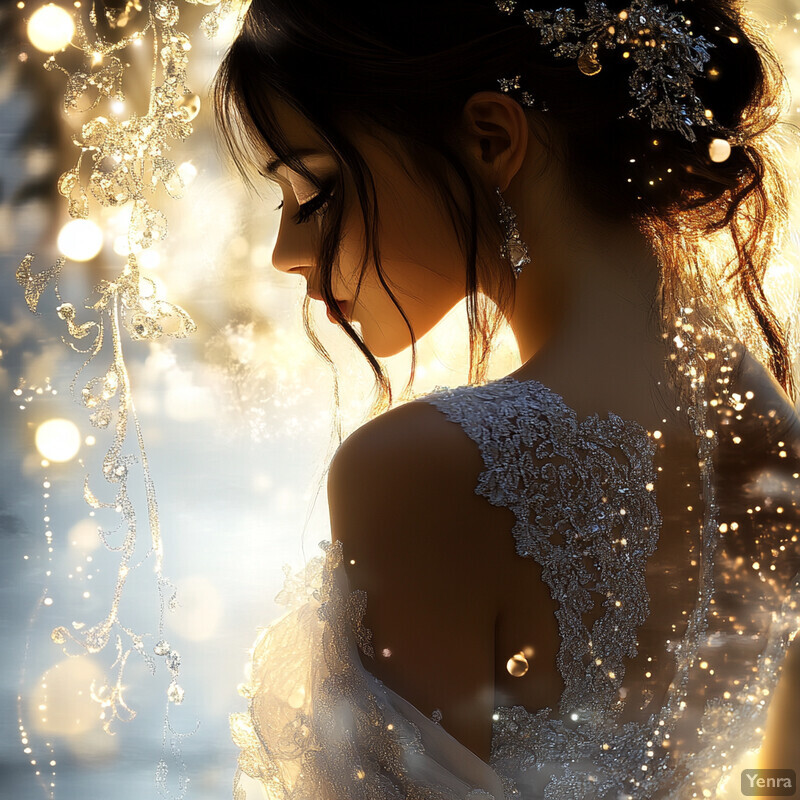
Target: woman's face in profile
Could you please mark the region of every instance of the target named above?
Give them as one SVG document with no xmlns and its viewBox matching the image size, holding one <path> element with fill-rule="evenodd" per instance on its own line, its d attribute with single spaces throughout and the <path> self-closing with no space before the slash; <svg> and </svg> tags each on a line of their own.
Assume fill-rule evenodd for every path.
<svg viewBox="0 0 800 800">
<path fill-rule="evenodd" d="M 342 175 L 335 158 L 327 150 L 308 122 L 283 102 L 273 104 L 274 113 L 289 142 L 323 187 L 322 192 L 284 164 L 258 165 L 263 173 L 278 183 L 283 195 L 280 227 L 272 258 L 274 268 L 306 277 L 308 295 L 322 300 L 317 265 L 321 224 L 327 193 L 345 190 L 339 256 L 332 276 L 330 288 L 347 318 L 360 324 L 363 341 L 378 358 L 396 354 L 412 344 L 409 332 L 400 313 L 381 284 L 371 254 L 367 260 L 367 271 L 356 299 L 356 291 L 365 243 L 364 223 L 354 184 L 347 175 Z M 385 279 L 405 313 L 418 339 L 431 329 L 465 294 L 464 257 L 453 226 L 433 187 L 402 164 L 403 156 L 399 143 L 386 133 L 381 140 L 356 125 L 348 135 L 373 174 L 379 218 L 377 236 Z"/>
</svg>

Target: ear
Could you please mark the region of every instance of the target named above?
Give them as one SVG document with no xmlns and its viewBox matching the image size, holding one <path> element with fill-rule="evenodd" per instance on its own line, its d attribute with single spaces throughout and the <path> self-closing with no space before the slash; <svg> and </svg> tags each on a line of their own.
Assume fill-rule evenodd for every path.
<svg viewBox="0 0 800 800">
<path fill-rule="evenodd" d="M 473 160 L 474 167 L 485 179 L 487 188 L 492 189 L 498 185 L 503 192 L 521 167 L 527 151 L 529 136 L 528 120 L 520 104 L 504 93 L 483 91 L 474 94 L 468 99 L 462 112 L 462 136 L 467 153 Z"/>
</svg>

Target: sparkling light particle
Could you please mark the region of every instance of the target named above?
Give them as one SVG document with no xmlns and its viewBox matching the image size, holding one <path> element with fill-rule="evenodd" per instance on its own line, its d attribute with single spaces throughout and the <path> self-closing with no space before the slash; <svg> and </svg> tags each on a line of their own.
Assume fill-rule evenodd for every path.
<svg viewBox="0 0 800 800">
<path fill-rule="evenodd" d="M 192 163 L 187 161 L 181 164 L 178 168 L 178 173 L 185 186 L 188 186 L 197 176 L 198 172 L 196 167 Z"/>
<path fill-rule="evenodd" d="M 731 153 L 731 145 L 726 139 L 716 138 L 710 142 L 708 150 L 710 159 L 716 163 L 721 163 L 727 160 Z"/>
</svg>

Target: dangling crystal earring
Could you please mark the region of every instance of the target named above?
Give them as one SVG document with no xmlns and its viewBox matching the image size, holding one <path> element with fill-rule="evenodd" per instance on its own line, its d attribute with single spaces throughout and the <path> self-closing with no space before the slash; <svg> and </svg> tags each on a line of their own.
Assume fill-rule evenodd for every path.
<svg viewBox="0 0 800 800">
<path fill-rule="evenodd" d="M 516 221 L 516 214 L 504 200 L 500 188 L 496 186 L 496 192 L 500 207 L 500 221 L 505 233 L 505 239 L 501 248 L 501 255 L 510 262 L 516 279 L 518 278 L 524 266 L 531 262 L 528 251 L 527 246 L 520 236 Z"/>
</svg>

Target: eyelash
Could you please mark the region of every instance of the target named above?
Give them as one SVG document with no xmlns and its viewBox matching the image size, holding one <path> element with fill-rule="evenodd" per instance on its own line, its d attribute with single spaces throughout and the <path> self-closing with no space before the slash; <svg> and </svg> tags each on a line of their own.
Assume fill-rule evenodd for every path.
<svg viewBox="0 0 800 800">
<path fill-rule="evenodd" d="M 324 217 L 329 203 L 333 196 L 329 187 L 323 187 L 313 198 L 300 206 L 298 212 L 293 217 L 293 221 L 297 224 L 303 224 L 308 222 L 312 216 Z M 284 203 L 282 200 L 275 210 L 283 209 Z"/>
</svg>

